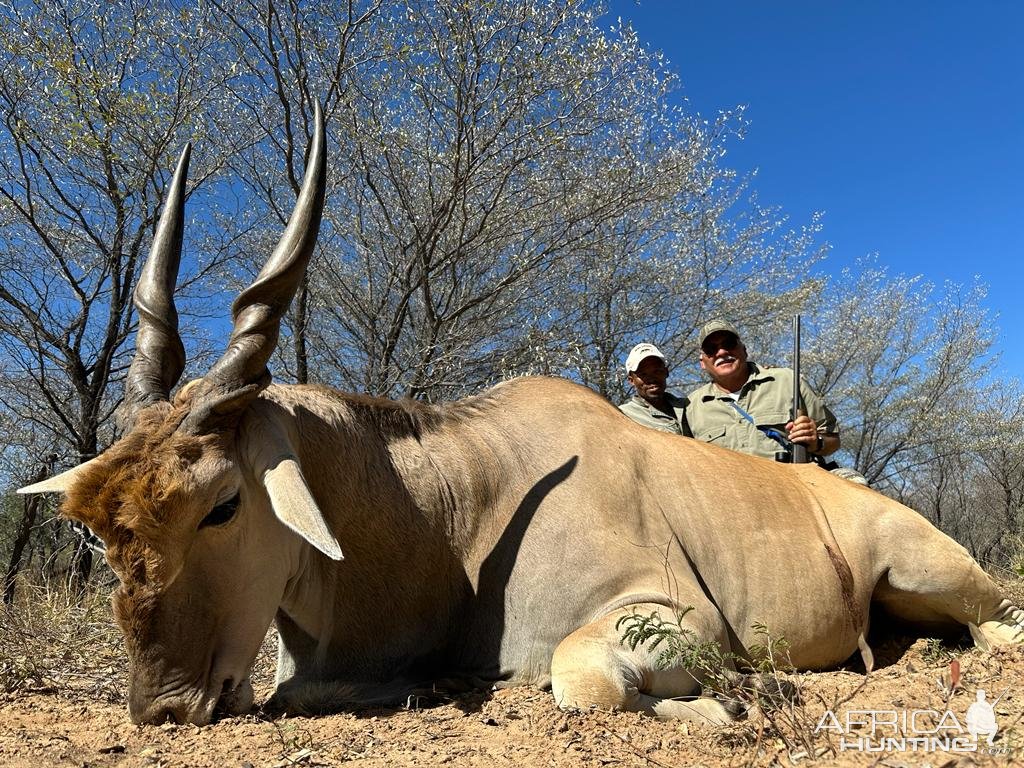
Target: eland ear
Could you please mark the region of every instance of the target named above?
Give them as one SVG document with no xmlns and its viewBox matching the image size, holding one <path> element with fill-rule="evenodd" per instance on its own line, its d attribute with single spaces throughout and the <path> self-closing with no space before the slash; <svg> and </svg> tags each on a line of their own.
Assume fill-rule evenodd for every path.
<svg viewBox="0 0 1024 768">
<path fill-rule="evenodd" d="M 324 554 L 335 560 L 343 560 L 343 555 L 340 546 L 328 527 L 321 511 L 311 493 L 297 461 L 292 458 L 282 458 L 271 468 L 264 471 L 262 479 L 276 516 L 287 526 Z"/>
<path fill-rule="evenodd" d="M 43 480 L 18 489 L 16 493 L 25 495 L 30 494 L 53 492 L 65 493 L 92 464 L 101 458 L 96 457 L 73 468 Z"/>
</svg>

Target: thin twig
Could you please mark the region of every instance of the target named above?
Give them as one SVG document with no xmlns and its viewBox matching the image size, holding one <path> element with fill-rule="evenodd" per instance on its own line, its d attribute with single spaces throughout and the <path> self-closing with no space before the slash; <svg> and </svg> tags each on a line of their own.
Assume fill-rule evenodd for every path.
<svg viewBox="0 0 1024 768">
<path fill-rule="evenodd" d="M 613 733 L 633 754 L 655 765 L 660 766 L 663 768 L 674 768 L 666 764 L 641 752 L 635 748 L 621 735 L 617 733 Z"/>
</svg>

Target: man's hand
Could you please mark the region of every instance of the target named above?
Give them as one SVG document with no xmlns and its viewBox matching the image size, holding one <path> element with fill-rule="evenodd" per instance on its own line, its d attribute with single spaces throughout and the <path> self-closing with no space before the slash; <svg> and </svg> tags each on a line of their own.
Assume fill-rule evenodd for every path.
<svg viewBox="0 0 1024 768">
<path fill-rule="evenodd" d="M 816 448 L 817 444 L 817 425 L 811 418 L 805 415 L 800 415 L 794 421 L 787 423 L 786 428 L 790 441 L 797 444 L 801 444 L 806 446 L 810 449 Z"/>
</svg>

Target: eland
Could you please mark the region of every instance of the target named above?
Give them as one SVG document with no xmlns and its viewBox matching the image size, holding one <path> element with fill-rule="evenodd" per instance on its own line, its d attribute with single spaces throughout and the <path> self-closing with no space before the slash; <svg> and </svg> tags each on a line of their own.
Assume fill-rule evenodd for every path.
<svg viewBox="0 0 1024 768">
<path fill-rule="evenodd" d="M 757 641 L 757 624 L 788 640 L 792 663 L 807 670 L 834 667 L 859 649 L 871 664 L 865 639 L 872 606 L 927 633 L 969 628 L 980 643 L 1009 643 L 1024 640 L 1024 613 L 1010 603 L 967 552 L 915 512 L 881 495 L 808 465 L 783 465 L 637 426 L 594 392 L 563 379 L 516 379 L 459 402 L 435 405 L 350 395 L 319 386 L 273 385 L 266 365 L 317 238 L 325 194 L 326 148 L 319 110 L 303 185 L 284 234 L 260 274 L 232 304 L 233 329 L 224 354 L 201 379 L 174 390 L 186 362 L 172 298 L 180 259 L 189 147 L 182 153 L 135 297 L 140 322 L 122 410 L 126 435 L 98 457 L 20 492 L 64 492 L 62 514 L 87 526 L 105 542 L 105 557 L 121 581 L 112 601 L 130 661 L 129 712 L 135 722 L 208 723 L 216 712 L 240 713 L 253 706 L 250 671 L 269 626 L 277 623 L 279 648 L 275 702 L 285 709 L 310 712 L 391 696 L 408 686 L 455 678 L 550 686 L 560 706 L 616 708 L 714 723 L 728 722 L 737 710 L 729 701 L 699 696 L 701 674 L 676 663 L 662 669 L 648 645 L 624 646 L 618 621 L 631 614 L 681 616 L 683 629 L 741 659 Z"/>
</svg>

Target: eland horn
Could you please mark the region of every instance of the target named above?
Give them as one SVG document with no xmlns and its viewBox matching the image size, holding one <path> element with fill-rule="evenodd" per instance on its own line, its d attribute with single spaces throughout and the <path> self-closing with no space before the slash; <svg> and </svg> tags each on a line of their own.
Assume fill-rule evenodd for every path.
<svg viewBox="0 0 1024 768">
<path fill-rule="evenodd" d="M 183 233 L 185 188 L 192 145 L 187 144 L 181 154 L 168 192 L 164 208 L 155 233 L 149 256 L 143 268 L 134 292 L 134 301 L 138 315 L 138 328 L 136 336 L 136 351 L 127 376 L 120 420 L 125 428 L 129 428 L 140 410 L 153 403 L 167 400 L 185 365 L 185 352 L 178 330 L 178 318 L 173 298 L 180 262 Z"/>
<path fill-rule="evenodd" d="M 191 410 L 181 428 L 192 433 L 201 433 L 237 418 L 246 405 L 271 382 L 266 364 L 276 345 L 281 321 L 302 279 L 317 239 L 324 203 L 326 183 L 326 156 L 323 117 L 318 103 L 315 115 L 315 129 L 304 179 L 295 207 L 279 243 L 254 282 L 240 293 L 232 305 L 233 327 L 226 351 L 203 378 L 195 393 Z"/>
</svg>

